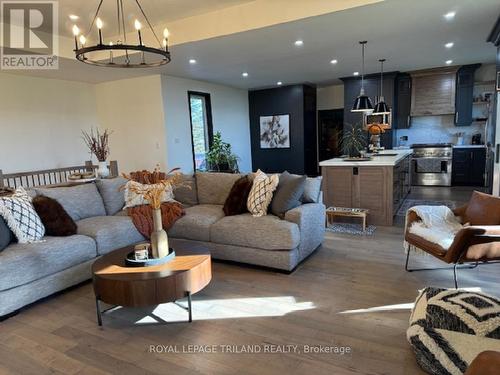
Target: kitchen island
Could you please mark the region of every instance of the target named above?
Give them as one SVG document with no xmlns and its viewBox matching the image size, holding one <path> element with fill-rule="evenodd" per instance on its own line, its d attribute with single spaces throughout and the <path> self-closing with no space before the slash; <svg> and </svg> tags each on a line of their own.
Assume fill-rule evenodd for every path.
<svg viewBox="0 0 500 375">
<path fill-rule="evenodd" d="M 410 161 L 412 150 L 405 149 L 403 150 L 386 150 L 381 152 L 368 161 L 346 161 L 341 158 L 336 158 L 323 161 L 319 163 L 322 170 L 324 199 L 325 205 L 332 206 L 369 209 L 368 223 L 379 225 L 392 225 L 394 216 L 411 189 Z"/>
</svg>

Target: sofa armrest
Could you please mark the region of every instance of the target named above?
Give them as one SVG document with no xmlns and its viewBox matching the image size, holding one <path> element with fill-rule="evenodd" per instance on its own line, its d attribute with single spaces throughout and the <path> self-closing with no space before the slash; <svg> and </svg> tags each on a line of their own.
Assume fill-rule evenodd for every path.
<svg viewBox="0 0 500 375">
<path fill-rule="evenodd" d="M 301 240 L 300 241 L 300 250 L 311 250 L 316 248 L 323 242 L 325 231 L 326 209 L 324 204 L 320 203 L 306 203 L 286 212 L 284 219 L 290 222 L 296 223 L 299 227 Z"/>
</svg>

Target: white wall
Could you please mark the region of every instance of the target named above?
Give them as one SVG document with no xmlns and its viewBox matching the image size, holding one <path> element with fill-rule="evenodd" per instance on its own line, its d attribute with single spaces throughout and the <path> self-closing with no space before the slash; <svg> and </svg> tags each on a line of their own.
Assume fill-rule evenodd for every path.
<svg viewBox="0 0 500 375">
<path fill-rule="evenodd" d="M 150 76 L 128 79 L 97 84 L 95 88 L 97 107 L 97 112 L 101 130 L 106 128 L 114 132 L 110 138 L 110 159 L 118 161 L 120 171 L 127 172 L 144 169 L 151 170 L 159 163 L 163 171 L 167 166 L 167 157 L 164 124 L 164 113 L 161 90 L 161 79 L 159 75 Z"/>
<path fill-rule="evenodd" d="M 93 85 L 83 83 L 25 76 L 14 74 L 0 73 L 0 167 L 5 173 L 27 171 L 76 165 L 83 165 L 84 161 L 89 159 L 89 155 L 81 138 L 81 130 L 97 125 L 95 98 Z"/>
<path fill-rule="evenodd" d="M 192 149 L 190 119 L 188 99 L 188 91 L 195 91 L 209 93 L 211 97 L 213 128 L 214 132 L 220 131 L 224 140 L 232 145 L 233 152 L 240 157 L 239 165 L 242 172 L 251 172 L 251 158 L 250 133 L 248 107 L 248 94 L 247 90 L 241 90 L 219 85 L 198 81 L 162 75 L 162 89 L 164 105 L 168 168 L 180 167 L 184 173 L 188 173 L 193 171 Z"/>
<path fill-rule="evenodd" d="M 321 87 L 317 88 L 317 110 L 339 109 L 344 107 L 344 86 L 345 85 L 341 84 L 329 86 Z"/>
</svg>

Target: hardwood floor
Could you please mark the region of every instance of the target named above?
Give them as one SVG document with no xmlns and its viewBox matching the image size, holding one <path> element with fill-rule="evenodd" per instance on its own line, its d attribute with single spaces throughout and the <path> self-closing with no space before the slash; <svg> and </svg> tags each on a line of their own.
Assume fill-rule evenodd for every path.
<svg viewBox="0 0 500 375">
<path fill-rule="evenodd" d="M 397 227 L 378 227 L 373 237 L 328 234 L 323 246 L 293 273 L 289 275 L 217 262 L 213 263 L 213 280 L 208 287 L 193 297 L 193 323 L 164 324 L 163 321 L 184 321 L 187 317 L 186 312 L 174 304 L 162 305 L 155 309 L 118 309 L 105 314 L 103 329 L 96 325 L 94 299 L 91 284 L 86 284 L 34 305 L 0 324 L 0 374 L 11 374 L 209 374 L 424 374 L 417 365 L 405 336 L 411 306 L 419 290 L 429 285 L 453 287 L 451 270 L 410 273 L 404 272 L 404 254 L 402 248 L 402 229 Z M 214 353 L 150 353 L 150 345 L 176 346 L 179 351 L 186 345 L 272 345 L 297 345 L 303 351 L 303 345 L 348 346 L 353 352 L 345 355 L 318 353 L 221 353 L 221 347 Z M 485 265 L 473 270 L 462 270 L 459 275 L 460 286 L 480 288 L 485 292 L 498 296 L 500 278 L 499 265 Z M 429 257 L 414 257 L 412 261 L 421 265 L 425 263 L 439 265 Z"/>
</svg>

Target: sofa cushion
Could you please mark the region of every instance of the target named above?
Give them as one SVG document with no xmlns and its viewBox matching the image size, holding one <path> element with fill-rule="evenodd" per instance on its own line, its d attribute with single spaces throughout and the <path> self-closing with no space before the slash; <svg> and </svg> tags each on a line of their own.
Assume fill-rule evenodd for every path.
<svg viewBox="0 0 500 375">
<path fill-rule="evenodd" d="M 184 207 L 190 207 L 198 204 L 198 199 L 196 181 L 195 176 L 191 175 L 183 174 L 180 183 L 173 188 L 174 195 L 174 199 L 179 202 L 183 204 Z"/>
<path fill-rule="evenodd" d="M 300 205 L 304 190 L 306 180 L 306 176 L 292 175 L 286 171 L 280 175 L 278 185 L 272 199 L 270 208 L 272 213 L 277 216 L 283 217 L 286 212 Z"/>
<path fill-rule="evenodd" d="M 59 202 L 51 198 L 43 196 L 37 196 L 33 199 L 32 203 L 45 228 L 45 234 L 48 236 L 66 236 L 75 235 L 77 229 L 76 224 L 67 213 Z"/>
<path fill-rule="evenodd" d="M 96 257 L 96 242 L 91 238 L 79 235 L 66 237 L 44 237 L 44 242 L 39 242 L 27 244 L 21 244 L 17 243 L 9 245 L 5 250 L 0 253 L 0 291 L 22 285 L 69 268 L 92 259 Z"/>
<path fill-rule="evenodd" d="M 465 214 L 463 219 L 465 223 L 469 223 L 472 225 L 500 225 L 500 197 L 497 197 L 476 191 L 474 191 L 465 211 Z"/>
<path fill-rule="evenodd" d="M 254 217 L 250 214 L 243 214 L 223 218 L 212 225 L 210 229 L 210 240 L 215 243 L 247 247 L 256 248 L 266 250 L 290 250 L 294 249 L 299 245 L 300 239 L 300 234 L 298 225 L 288 221 L 280 219 L 273 215 L 268 215 L 260 217 Z"/>
<path fill-rule="evenodd" d="M 241 174 L 217 173 L 208 172 L 206 173 L 196 173 L 196 180 L 199 204 L 224 205 L 231 189 L 235 182 L 242 176 Z"/>
<path fill-rule="evenodd" d="M 168 231 L 169 236 L 186 239 L 204 241 L 210 241 L 210 226 L 225 216 L 221 205 L 211 205 L 201 204 L 191 207 L 185 209 L 186 214 L 178 220 L 175 223 Z"/>
<path fill-rule="evenodd" d="M 40 188 L 35 188 L 36 193 L 39 195 L 43 195 L 57 200 L 75 222 L 79 220 L 94 216 L 106 216 L 106 211 L 102 199 L 94 183 L 89 183 L 80 185 L 68 187 Z"/>
<path fill-rule="evenodd" d="M 78 233 L 93 238 L 97 244 L 97 254 L 102 255 L 116 249 L 138 243 L 145 240 L 143 236 L 137 230 L 129 216 L 98 216 L 96 217 L 87 218 L 77 222 L 78 229 Z"/>
<path fill-rule="evenodd" d="M 107 215 L 114 215 L 121 210 L 122 210 L 125 204 L 124 191 L 120 189 L 127 183 L 126 179 L 122 177 L 115 177 L 117 178 L 99 179 L 96 181 L 96 185 L 101 196 L 104 204 Z"/>
</svg>

